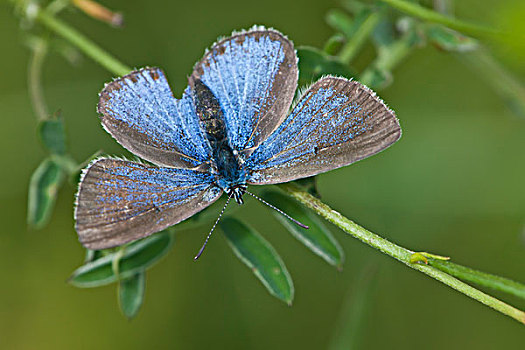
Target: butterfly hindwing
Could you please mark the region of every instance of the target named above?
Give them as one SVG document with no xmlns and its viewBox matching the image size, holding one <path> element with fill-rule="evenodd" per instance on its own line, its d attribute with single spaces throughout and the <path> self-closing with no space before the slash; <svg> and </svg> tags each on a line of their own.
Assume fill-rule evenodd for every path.
<svg viewBox="0 0 525 350">
<path fill-rule="evenodd" d="M 85 171 L 79 187 L 75 213 L 76 227 L 81 243 L 89 249 L 105 249 L 147 236 L 177 223 L 191 216 L 213 203 L 223 192 L 212 184 L 214 178 L 209 174 L 188 169 L 162 168 L 118 159 L 102 158 L 93 162 Z"/>
<path fill-rule="evenodd" d="M 314 175 L 350 164 L 379 152 L 398 140 L 401 135 L 401 130 L 395 114 L 369 89 L 358 82 L 336 77 L 325 77 L 313 84 L 303 95 L 288 117 L 283 122 L 254 152 L 247 160 L 245 166 L 252 171 L 248 183 L 255 184 L 269 184 L 285 182 Z"/>
<path fill-rule="evenodd" d="M 220 102 L 225 114 L 225 119 L 230 145 L 236 150 L 248 154 L 264 140 L 284 119 L 292 102 L 298 80 L 297 58 L 292 42 L 280 33 L 276 31 L 256 27 L 249 31 L 237 33 L 215 44 L 195 66 L 190 80 L 200 79 L 207 85 Z"/>
<path fill-rule="evenodd" d="M 186 168 L 192 168 L 209 161 L 211 152 L 210 148 L 199 125 L 190 91 L 188 88 L 180 101 L 174 98 L 163 72 L 157 68 L 145 68 L 129 74 L 106 85 L 100 96 L 98 107 L 104 128 L 124 147 L 135 154 L 155 164 Z"/>
</svg>

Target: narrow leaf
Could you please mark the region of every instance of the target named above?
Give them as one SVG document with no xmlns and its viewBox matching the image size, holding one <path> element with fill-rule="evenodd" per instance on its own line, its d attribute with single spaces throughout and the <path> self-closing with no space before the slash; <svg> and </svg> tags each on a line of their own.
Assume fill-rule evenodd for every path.
<svg viewBox="0 0 525 350">
<path fill-rule="evenodd" d="M 33 227 L 37 228 L 41 228 L 46 225 L 49 220 L 55 204 L 57 192 L 62 179 L 62 172 L 58 164 L 50 159 L 45 159 L 34 172 L 30 180 L 28 198 L 28 224 Z"/>
<path fill-rule="evenodd" d="M 233 218 L 229 217 L 223 219 L 220 225 L 227 239 L 230 246 L 238 258 L 247 265 L 272 295 L 291 305 L 294 293 L 293 283 L 289 274 L 283 262 L 272 246 L 261 236 L 257 232 L 240 221 Z"/>
<path fill-rule="evenodd" d="M 344 42 L 345 42 L 345 37 L 341 34 L 337 33 L 328 39 L 324 46 L 323 50 L 326 54 L 331 55 L 336 55 L 339 50 Z"/>
<path fill-rule="evenodd" d="M 290 233 L 313 252 L 322 258 L 330 264 L 341 268 L 344 258 L 344 254 L 342 249 L 329 230 L 316 216 L 289 197 L 279 192 L 273 191 L 266 191 L 261 195 L 265 200 L 282 210 L 293 218 L 308 226 L 309 229 L 301 228 L 279 213 L 273 210 L 272 211 L 276 217 Z"/>
<path fill-rule="evenodd" d="M 431 24 L 425 27 L 425 33 L 430 43 L 439 49 L 447 51 L 461 52 L 465 52 L 475 50 L 478 46 L 478 42 L 474 39 L 473 39 L 453 30 L 440 25 Z"/>
<path fill-rule="evenodd" d="M 352 18 L 345 12 L 339 9 L 332 9 L 327 12 L 326 17 L 326 23 L 336 31 L 341 33 L 348 37 L 351 37 L 354 27 L 354 22 Z"/>
<path fill-rule="evenodd" d="M 437 259 L 428 259 L 428 264 L 453 276 L 465 281 L 470 282 L 514 295 L 523 299 L 525 299 L 525 284 L 520 283 L 503 277 L 486 273 L 463 266 L 448 261 Z"/>
<path fill-rule="evenodd" d="M 394 29 L 394 25 L 391 19 L 387 16 L 383 16 L 379 21 L 373 31 L 372 36 L 373 41 L 376 47 L 380 48 L 381 47 L 386 47 L 393 44 L 396 39 Z"/>
<path fill-rule="evenodd" d="M 125 316 L 129 319 L 133 318 L 138 312 L 143 302 L 145 293 L 145 271 L 143 270 L 136 273 L 130 277 L 126 279 L 120 281 L 118 290 L 119 298 L 119 305 L 122 312 Z"/>
<path fill-rule="evenodd" d="M 124 249 L 124 253 L 116 252 L 108 254 L 94 261 L 86 263 L 74 271 L 68 282 L 75 286 L 82 288 L 88 288 L 106 285 L 115 282 L 120 279 L 125 279 L 130 277 L 137 273 L 150 267 L 166 255 L 170 248 L 173 240 L 172 236 L 169 232 L 165 231 L 133 243 L 119 249 Z M 112 264 L 115 258 L 120 258 L 118 270 L 118 277 L 115 273 Z"/>
<path fill-rule="evenodd" d="M 333 57 L 328 55 L 322 51 L 315 48 L 303 46 L 297 49 L 297 53 L 299 58 L 299 70 L 300 74 L 299 79 L 299 86 L 308 85 L 320 78 L 321 76 L 329 74 L 350 78 L 354 75 L 352 71 Z"/>
<path fill-rule="evenodd" d="M 380 89 L 385 87 L 391 84 L 393 80 L 392 74 L 389 72 L 376 67 L 371 67 L 364 71 L 362 75 L 359 79 L 359 81 L 368 86 L 376 89 Z"/>
<path fill-rule="evenodd" d="M 40 123 L 38 130 L 39 136 L 42 142 L 48 151 L 54 154 L 62 155 L 65 154 L 66 149 L 65 138 L 65 133 L 63 121 L 61 117 L 57 114 L 54 118 L 45 120 Z"/>
<path fill-rule="evenodd" d="M 313 195 L 318 198 L 320 198 L 320 195 L 317 189 L 317 183 L 315 175 L 310 177 L 300 179 L 293 181 L 302 187 L 309 193 Z"/>
</svg>

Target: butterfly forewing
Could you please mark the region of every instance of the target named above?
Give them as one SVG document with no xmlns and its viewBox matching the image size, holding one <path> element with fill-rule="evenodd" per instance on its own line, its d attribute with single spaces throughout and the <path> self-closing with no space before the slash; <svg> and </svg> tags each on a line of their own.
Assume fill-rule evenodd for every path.
<svg viewBox="0 0 525 350">
<path fill-rule="evenodd" d="M 311 86 L 301 98 L 290 114 L 283 122 L 255 151 L 247 160 L 245 166 L 252 171 L 248 184 L 268 184 L 285 182 L 314 175 L 347 165 L 377 153 L 386 148 L 399 139 L 401 131 L 398 121 L 393 112 L 369 89 L 358 82 L 336 77 L 325 77 Z"/>
<path fill-rule="evenodd" d="M 298 79 L 297 59 L 292 42 L 277 31 L 260 28 L 254 28 L 249 31 L 234 34 L 230 37 L 220 41 L 213 46 L 195 66 L 190 79 L 200 79 L 207 85 L 220 102 L 225 114 L 225 120 L 230 145 L 237 151 L 243 151 L 247 154 L 261 143 L 284 119 L 292 102 Z"/>
<path fill-rule="evenodd" d="M 106 85 L 100 96 L 98 110 L 101 115 L 102 123 L 106 130 L 123 146 L 135 154 L 156 164 L 177 167 L 192 168 L 209 161 L 211 152 L 200 127 L 189 88 L 185 92 L 181 100 L 175 100 L 163 72 L 157 68 L 145 68 L 129 74 Z"/>
<path fill-rule="evenodd" d="M 213 179 L 210 174 L 187 169 L 162 168 L 116 159 L 102 158 L 92 163 L 86 170 L 80 184 L 77 199 L 77 206 L 75 211 L 76 227 L 80 240 L 84 246 L 90 249 L 105 249 L 147 236 L 179 222 L 193 215 L 213 203 L 223 191 L 212 185 Z"/>
</svg>

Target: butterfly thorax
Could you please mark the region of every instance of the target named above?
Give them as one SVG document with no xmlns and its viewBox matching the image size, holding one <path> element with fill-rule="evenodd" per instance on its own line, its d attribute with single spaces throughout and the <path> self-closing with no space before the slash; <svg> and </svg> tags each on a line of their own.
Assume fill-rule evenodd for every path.
<svg viewBox="0 0 525 350">
<path fill-rule="evenodd" d="M 246 188 L 246 174 L 238 154 L 229 144 L 228 139 L 224 116 L 224 112 L 219 102 L 211 90 L 198 78 L 190 82 L 193 91 L 194 101 L 198 117 L 212 150 L 212 170 L 215 174 L 217 179 L 216 184 L 225 191 L 227 195 L 232 197 L 240 204 L 242 204 L 242 197 Z"/>
</svg>

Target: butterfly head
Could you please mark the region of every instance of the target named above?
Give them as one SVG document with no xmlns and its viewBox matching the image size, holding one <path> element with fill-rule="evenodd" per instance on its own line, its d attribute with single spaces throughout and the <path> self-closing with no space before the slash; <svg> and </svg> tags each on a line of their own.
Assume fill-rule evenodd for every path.
<svg viewBox="0 0 525 350">
<path fill-rule="evenodd" d="M 225 189 L 226 194 L 231 198 L 235 198 L 233 199 L 239 204 L 243 204 L 244 202 L 242 197 L 246 192 L 247 187 L 248 186 L 240 184 L 242 185 L 236 185 Z"/>
</svg>

